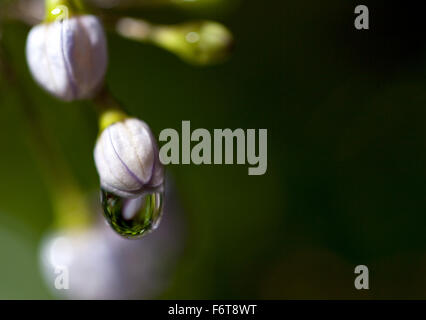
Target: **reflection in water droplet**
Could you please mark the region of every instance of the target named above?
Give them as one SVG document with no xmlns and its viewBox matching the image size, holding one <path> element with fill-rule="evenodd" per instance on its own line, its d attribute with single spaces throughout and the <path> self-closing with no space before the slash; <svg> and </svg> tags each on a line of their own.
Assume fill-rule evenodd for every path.
<svg viewBox="0 0 426 320">
<path fill-rule="evenodd" d="M 148 193 L 134 199 L 123 198 L 101 189 L 101 199 L 104 215 L 111 227 L 120 235 L 127 238 L 138 238 L 154 230 L 158 227 L 161 218 L 163 203 L 163 192 L 158 192 Z"/>
</svg>

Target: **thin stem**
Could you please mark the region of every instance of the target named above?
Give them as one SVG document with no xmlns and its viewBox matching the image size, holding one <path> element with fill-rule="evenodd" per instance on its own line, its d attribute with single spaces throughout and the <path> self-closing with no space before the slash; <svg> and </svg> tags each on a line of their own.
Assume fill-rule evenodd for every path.
<svg viewBox="0 0 426 320">
<path fill-rule="evenodd" d="M 110 92 L 105 85 L 93 101 L 94 105 L 98 113 L 99 125 L 99 131 L 101 132 L 105 129 L 110 125 L 114 123 L 128 118 L 128 116 L 121 105 Z"/>
<path fill-rule="evenodd" d="M 19 97 L 21 100 L 20 106 L 26 132 L 27 143 L 32 152 L 44 178 L 51 196 L 55 217 L 56 227 L 81 227 L 88 224 L 90 215 L 90 211 L 87 205 L 85 197 L 74 178 L 67 163 L 59 149 L 46 129 L 40 126 L 39 116 L 35 110 L 36 109 L 30 97 L 26 94 L 27 90 L 17 75 L 6 48 L 0 40 L 0 70 L 7 78 L 8 82 L 11 87 L 20 88 Z"/>
<path fill-rule="evenodd" d="M 101 114 L 106 111 L 112 109 L 121 110 L 123 109 L 120 103 L 111 93 L 106 85 L 102 87 L 102 88 L 93 100 L 94 105 L 98 113 Z"/>
</svg>

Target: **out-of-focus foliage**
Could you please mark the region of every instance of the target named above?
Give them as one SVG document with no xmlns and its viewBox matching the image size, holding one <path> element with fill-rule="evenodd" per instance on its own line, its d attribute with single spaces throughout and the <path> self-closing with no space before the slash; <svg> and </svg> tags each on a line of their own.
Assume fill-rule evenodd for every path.
<svg viewBox="0 0 426 320">
<path fill-rule="evenodd" d="M 258 177 L 248 176 L 244 166 L 170 166 L 188 218 L 188 245 L 175 272 L 171 285 L 161 298 L 425 298 L 426 224 L 425 180 L 426 56 L 423 37 L 424 23 L 417 27 L 418 33 L 410 36 L 406 28 L 392 29 L 387 21 L 377 21 L 377 29 L 368 34 L 356 33 L 353 27 L 353 9 L 356 4 L 350 1 L 270 1 L 266 3 L 246 0 L 235 12 L 224 17 L 223 21 L 233 32 L 237 42 L 234 57 L 226 64 L 205 69 L 195 68 L 184 64 L 170 53 L 109 34 L 110 64 L 108 83 L 114 95 L 119 98 L 131 113 L 149 123 L 156 135 L 165 127 L 180 130 L 181 120 L 191 120 L 192 128 L 268 128 L 268 174 Z M 28 28 L 17 23 L 7 25 L 2 35 L 25 86 L 11 89 L 5 74 L 0 79 L 0 144 L 3 151 L 0 160 L 0 253 L 3 261 L 0 265 L 0 297 L 20 298 L 24 297 L 43 298 L 47 296 L 38 271 L 35 244 L 52 220 L 47 193 L 31 155 L 25 146 L 19 109 L 20 94 L 28 94 L 42 115 L 43 124 L 59 142 L 84 190 L 96 201 L 98 182 L 91 152 L 96 138 L 96 117 L 89 103 L 65 104 L 55 101 L 40 90 L 30 77 L 24 61 L 24 43 Z M 366 263 L 374 275 L 374 286 L 367 294 L 353 290 L 354 266 Z M 386 5 L 380 1 L 370 8 L 380 12 L 386 9 Z M 151 16 L 162 22 L 169 17 L 156 11 Z"/>
</svg>

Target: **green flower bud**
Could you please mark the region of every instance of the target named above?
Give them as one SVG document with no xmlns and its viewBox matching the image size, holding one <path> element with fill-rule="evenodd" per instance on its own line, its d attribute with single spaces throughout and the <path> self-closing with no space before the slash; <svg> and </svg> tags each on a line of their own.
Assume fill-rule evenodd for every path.
<svg viewBox="0 0 426 320">
<path fill-rule="evenodd" d="M 152 41 L 156 44 L 174 53 L 187 62 L 200 65 L 207 65 L 219 63 L 225 61 L 231 52 L 233 41 L 232 35 L 228 29 L 220 23 L 209 21 L 201 21 L 172 26 L 160 26 L 155 29 L 152 36 Z"/>
<path fill-rule="evenodd" d="M 225 61 L 230 55 L 233 43 L 233 37 L 230 31 L 226 27 L 219 23 L 211 21 L 190 22 L 171 26 L 163 25 L 151 25 L 145 21 L 138 20 L 130 18 L 126 18 L 119 21 L 117 27 L 117 31 L 125 37 L 140 41 L 150 42 L 175 54 L 185 61 L 197 65 L 207 65 L 216 64 Z"/>
</svg>

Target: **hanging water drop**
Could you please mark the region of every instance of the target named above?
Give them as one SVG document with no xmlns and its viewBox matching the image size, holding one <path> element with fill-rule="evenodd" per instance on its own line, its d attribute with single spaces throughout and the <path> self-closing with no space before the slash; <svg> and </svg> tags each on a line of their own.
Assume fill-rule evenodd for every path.
<svg viewBox="0 0 426 320">
<path fill-rule="evenodd" d="M 163 192 L 146 193 L 137 198 L 130 199 L 121 197 L 107 191 L 101 189 L 101 199 L 104 215 L 110 226 L 120 235 L 127 238 L 137 238 L 141 237 L 157 228 L 161 219 L 163 203 Z"/>
</svg>

